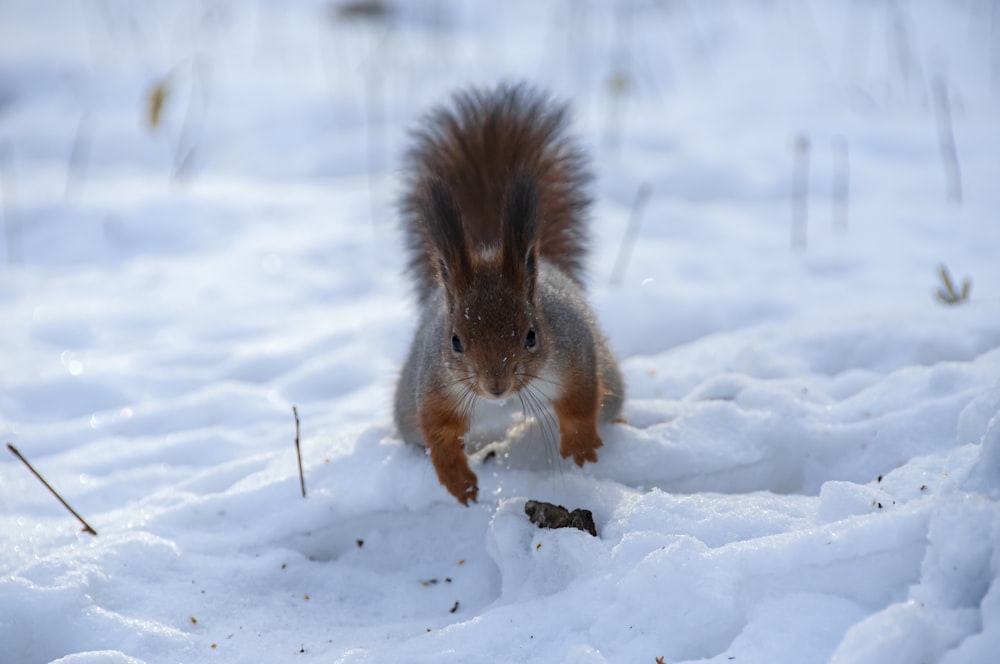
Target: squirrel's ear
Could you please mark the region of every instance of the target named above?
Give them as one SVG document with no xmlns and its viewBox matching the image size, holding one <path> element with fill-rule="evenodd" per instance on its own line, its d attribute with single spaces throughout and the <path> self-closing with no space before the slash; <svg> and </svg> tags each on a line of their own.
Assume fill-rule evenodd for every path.
<svg viewBox="0 0 1000 664">
<path fill-rule="evenodd" d="M 502 250 L 505 273 L 516 280 L 523 279 L 528 299 L 533 301 L 538 259 L 537 236 L 539 193 L 536 178 L 528 173 L 521 171 L 516 174 L 506 194 L 503 223 L 503 246 Z"/>
<path fill-rule="evenodd" d="M 423 203 L 422 216 L 427 229 L 429 238 L 437 256 L 442 283 L 448 288 L 457 288 L 461 285 L 457 282 L 469 275 L 469 257 L 459 210 L 448 188 L 443 181 L 437 178 L 429 178 L 424 187 L 426 194 Z"/>
</svg>

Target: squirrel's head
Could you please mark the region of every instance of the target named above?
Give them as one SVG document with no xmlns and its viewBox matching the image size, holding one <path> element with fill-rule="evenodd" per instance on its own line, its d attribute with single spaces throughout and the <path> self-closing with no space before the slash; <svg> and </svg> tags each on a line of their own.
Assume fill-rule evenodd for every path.
<svg viewBox="0 0 1000 664">
<path fill-rule="evenodd" d="M 456 373 L 459 384 L 485 398 L 499 400 L 513 396 L 537 376 L 545 354 L 545 329 L 537 314 L 536 290 L 538 270 L 537 227 L 538 189 L 534 179 L 526 174 L 517 174 L 507 189 L 500 221 L 501 235 L 499 245 L 469 249 L 460 212 L 446 185 L 437 179 L 429 183 L 427 207 L 424 212 L 438 265 L 438 277 L 445 294 L 446 322 L 443 331 L 442 359 Z"/>
</svg>

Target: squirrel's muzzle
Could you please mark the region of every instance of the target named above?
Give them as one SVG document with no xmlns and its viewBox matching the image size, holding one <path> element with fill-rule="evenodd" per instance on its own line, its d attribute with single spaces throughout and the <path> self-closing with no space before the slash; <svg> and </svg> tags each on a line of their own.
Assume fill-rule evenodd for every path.
<svg viewBox="0 0 1000 664">
<path fill-rule="evenodd" d="M 479 379 L 479 387 L 482 395 L 487 398 L 499 400 L 509 397 L 513 391 L 513 382 L 506 372 L 501 370 L 493 369 L 485 372 Z"/>
</svg>

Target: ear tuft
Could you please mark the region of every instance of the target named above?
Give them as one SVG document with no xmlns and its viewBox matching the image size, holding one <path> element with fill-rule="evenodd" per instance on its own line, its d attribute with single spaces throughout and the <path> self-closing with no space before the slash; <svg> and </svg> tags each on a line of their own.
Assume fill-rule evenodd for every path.
<svg viewBox="0 0 1000 664">
<path fill-rule="evenodd" d="M 421 213 L 432 246 L 438 257 L 440 278 L 445 286 L 454 288 L 458 286 L 457 280 L 469 275 L 469 257 L 460 212 L 447 185 L 440 178 L 427 178 L 424 187 L 425 193 Z"/>
<path fill-rule="evenodd" d="M 525 171 L 519 171 L 513 178 L 506 195 L 503 217 L 503 244 L 502 249 L 505 274 L 515 280 L 522 280 L 528 293 L 529 299 L 533 299 L 534 286 L 537 273 L 537 237 L 539 197 L 537 177 Z"/>
</svg>

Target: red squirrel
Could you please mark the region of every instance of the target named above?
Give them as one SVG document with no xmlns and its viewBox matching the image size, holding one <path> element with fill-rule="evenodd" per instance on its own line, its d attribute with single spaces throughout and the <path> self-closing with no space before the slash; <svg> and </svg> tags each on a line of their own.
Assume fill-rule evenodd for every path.
<svg viewBox="0 0 1000 664">
<path fill-rule="evenodd" d="M 473 88 L 456 93 L 449 104 L 433 110 L 413 134 L 414 143 L 405 156 L 404 187 L 400 208 L 409 254 L 409 270 L 418 291 L 420 319 L 396 389 L 394 413 L 398 430 L 407 443 L 427 448 L 441 484 L 463 505 L 478 498 L 477 477 L 470 468 L 463 445 L 479 400 L 502 401 L 516 396 L 526 411 L 550 404 L 559 422 L 561 457 L 572 457 L 578 466 L 598 460 L 597 451 L 602 445 L 597 423 L 618 418 L 624 397 L 622 375 L 585 299 L 582 273 L 587 237 L 584 217 L 591 202 L 587 190 L 592 180 L 584 153 L 566 133 L 567 107 L 525 84 L 502 84 L 492 89 Z"/>
</svg>

